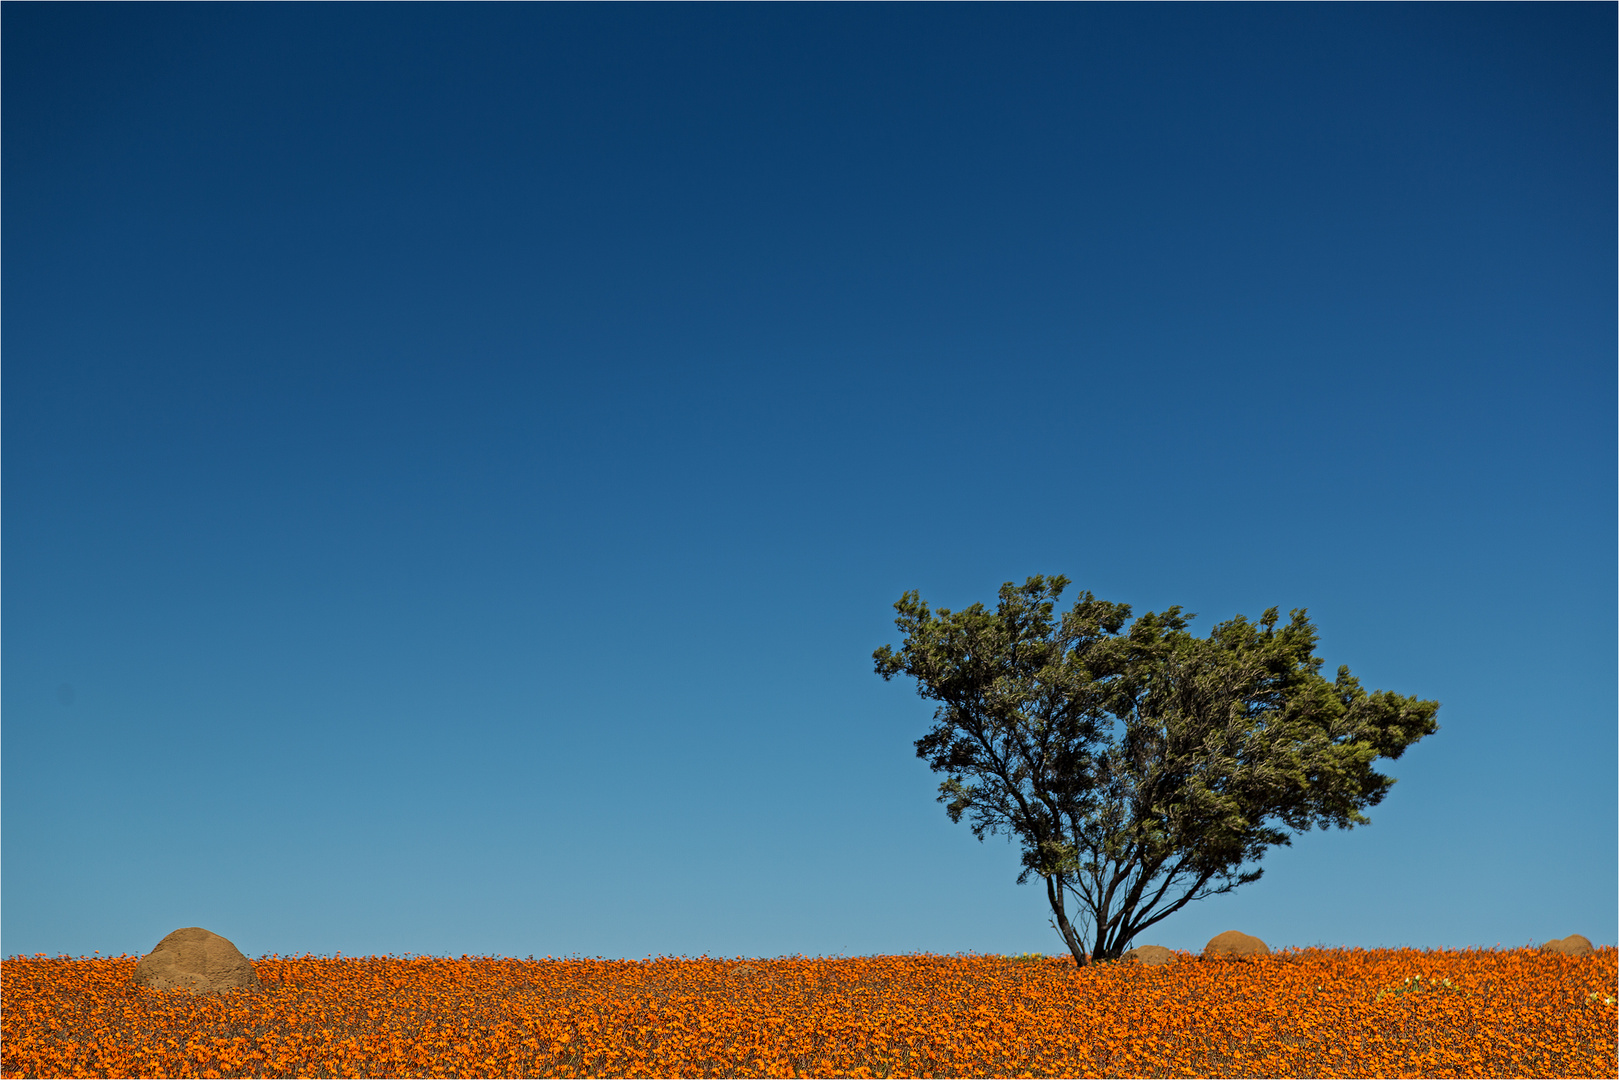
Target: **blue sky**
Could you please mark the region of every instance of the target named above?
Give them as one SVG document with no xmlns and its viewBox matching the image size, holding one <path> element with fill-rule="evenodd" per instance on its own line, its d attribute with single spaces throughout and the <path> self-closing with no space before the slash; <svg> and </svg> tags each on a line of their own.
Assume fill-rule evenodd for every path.
<svg viewBox="0 0 1619 1080">
<path fill-rule="evenodd" d="M 1615 11 L 1612 5 L 1054 6 L 7 6 L 3 13 L 3 727 L 0 731 L 0 952 L 146 952 L 172 928 L 202 924 L 257 954 L 748 955 L 1062 951 L 1038 885 L 1017 886 L 1017 848 L 949 823 L 915 749 L 932 706 L 871 671 L 902 591 L 957 608 L 1039 572 L 1145 611 L 1179 603 L 1211 623 L 1273 606 L 1310 609 L 1329 671 L 1346 662 L 1366 685 L 1441 700 L 1441 731 L 1384 768 L 1400 782 L 1362 830 L 1311 834 L 1267 857 L 1264 880 L 1171 917 L 1149 940 L 1192 950 L 1232 927 L 1280 946 L 1516 946 L 1576 933 L 1616 942 Z"/>
</svg>

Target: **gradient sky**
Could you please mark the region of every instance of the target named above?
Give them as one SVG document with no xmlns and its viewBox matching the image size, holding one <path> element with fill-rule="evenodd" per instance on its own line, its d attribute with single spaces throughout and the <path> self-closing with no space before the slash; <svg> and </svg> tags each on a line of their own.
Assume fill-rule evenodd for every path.
<svg viewBox="0 0 1619 1080">
<path fill-rule="evenodd" d="M 1616 943 L 1616 11 L 1614 5 L 802 6 L 10 5 L 3 9 L 3 687 L 0 952 L 144 953 L 173 928 L 200 924 L 259 954 L 803 955 L 1063 951 L 1038 884 L 1017 886 L 1018 848 L 950 823 L 915 749 L 933 706 L 871 671 L 902 591 L 957 608 L 1041 572 L 1143 611 L 1184 604 L 1200 632 L 1232 614 L 1307 606 L 1329 671 L 1346 662 L 1367 685 L 1441 700 L 1440 731 L 1383 769 L 1400 781 L 1365 829 L 1312 833 L 1267 857 L 1263 881 L 1184 909 L 1137 941 L 1192 949 L 1232 927 L 1282 946 L 1519 946 L 1573 933 Z"/>
</svg>

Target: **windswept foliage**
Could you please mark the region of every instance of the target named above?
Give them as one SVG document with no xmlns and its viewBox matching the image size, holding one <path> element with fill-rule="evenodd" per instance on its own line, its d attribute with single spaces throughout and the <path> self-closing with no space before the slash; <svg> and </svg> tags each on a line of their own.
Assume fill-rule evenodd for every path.
<svg viewBox="0 0 1619 1080">
<path fill-rule="evenodd" d="M 1248 963 L 1189 959 L 1169 967 L 937 956 L 754 960 L 518 961 L 487 958 L 270 958 L 254 962 L 263 988 L 208 996 L 130 986 L 136 959 L 17 958 L 0 964 L 0 1077 L 789 1077 L 1116 1077 L 1516 1077 L 1615 1076 L 1615 949 L 1580 959 L 1531 951 L 1302 950 Z"/>
<path fill-rule="evenodd" d="M 934 727 L 915 744 L 918 755 L 946 777 L 938 790 L 953 822 L 970 813 L 975 836 L 1004 832 L 1022 841 L 1023 881 L 1036 874 L 1044 881 L 1055 924 L 1077 962 L 1116 958 L 1142 932 L 1194 900 L 1225 893 L 1261 877 L 1257 863 L 1269 846 L 1289 844 L 1289 831 L 1362 825 L 1395 781 L 1371 768 L 1376 758 L 1398 758 L 1410 744 L 1437 730 L 1438 703 L 1381 691 L 1367 693 L 1344 666 L 1331 683 L 1320 674 L 1316 629 L 1300 608 L 1283 625 L 1273 607 L 1256 624 L 1239 615 L 1196 638 L 1179 606 L 1130 620 L 1131 608 L 1084 593 L 1059 620 L 1054 606 L 1069 580 L 1034 576 L 1022 586 L 1002 585 L 998 608 L 932 609 L 913 590 L 895 604 L 901 647 L 881 646 L 873 655 L 878 675 L 914 677 L 920 696 L 939 702 Z M 1067 914 L 1069 896 L 1079 903 L 1079 929 Z"/>
</svg>

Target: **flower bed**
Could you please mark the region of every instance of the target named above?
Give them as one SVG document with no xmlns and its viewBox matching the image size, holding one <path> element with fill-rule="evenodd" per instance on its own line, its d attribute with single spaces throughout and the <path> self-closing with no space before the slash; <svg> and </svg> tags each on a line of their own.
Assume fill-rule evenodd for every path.
<svg viewBox="0 0 1619 1080">
<path fill-rule="evenodd" d="M 1189 956 L 1162 968 L 1110 963 L 1077 969 L 1071 959 L 920 955 L 829 959 L 656 959 L 647 961 L 281 957 L 253 961 L 263 988 L 205 995 L 131 987 L 135 958 L 11 958 L 0 963 L 0 1076 L 25 1076 L 670 1076 L 1616 1076 L 1616 951 L 1610 946 L 1585 959 L 1521 950 L 1295 950 L 1257 961 L 1202 961 Z"/>
</svg>

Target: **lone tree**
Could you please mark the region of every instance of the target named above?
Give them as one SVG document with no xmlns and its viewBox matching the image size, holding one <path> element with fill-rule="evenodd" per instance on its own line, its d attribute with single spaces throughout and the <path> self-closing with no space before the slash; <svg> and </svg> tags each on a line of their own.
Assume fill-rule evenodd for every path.
<svg viewBox="0 0 1619 1080">
<path fill-rule="evenodd" d="M 874 651 L 877 674 L 915 678 L 920 696 L 939 702 L 933 729 L 915 744 L 918 756 L 947 777 L 938 790 L 953 823 L 970 811 L 975 836 L 1006 832 L 1023 843 L 1021 884 L 1036 874 L 1044 880 L 1056 927 L 1079 964 L 1118 958 L 1137 935 L 1189 903 L 1259 879 L 1258 863 L 1268 846 L 1290 844 L 1289 831 L 1369 824 L 1361 810 L 1379 803 L 1395 781 L 1371 769 L 1376 758 L 1398 758 L 1410 744 L 1437 730 L 1438 703 L 1381 691 L 1368 694 L 1343 666 L 1331 683 L 1320 674 L 1316 628 L 1298 608 L 1282 626 L 1273 607 L 1256 624 L 1239 615 L 1196 638 L 1179 606 L 1141 616 L 1126 627 L 1132 609 L 1082 593 L 1060 621 L 1053 611 L 1068 579 L 1038 576 L 1001 586 L 998 609 L 931 610 L 913 590 L 894 605 L 904 644 Z M 1075 919 L 1069 918 L 1068 897 L 1078 902 Z"/>
</svg>

